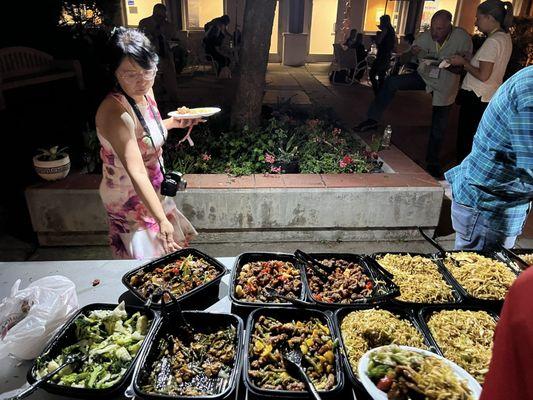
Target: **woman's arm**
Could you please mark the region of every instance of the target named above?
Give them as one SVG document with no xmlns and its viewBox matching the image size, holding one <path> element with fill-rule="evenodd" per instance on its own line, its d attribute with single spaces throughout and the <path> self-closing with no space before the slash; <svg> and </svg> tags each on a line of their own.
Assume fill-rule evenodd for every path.
<svg viewBox="0 0 533 400">
<path fill-rule="evenodd" d="M 466 71 L 476 78 L 482 82 L 486 82 L 490 77 L 493 71 L 494 63 L 485 61 L 479 61 L 479 67 L 475 67 L 468 61 L 463 57 L 459 55 L 455 55 L 450 58 L 450 63 L 454 66 L 463 66 Z"/>
<path fill-rule="evenodd" d="M 109 102 L 103 104 L 97 115 L 97 124 L 100 134 L 110 143 L 125 169 L 131 180 L 137 194 L 150 213 L 155 219 L 160 227 L 160 232 L 168 237 L 162 238 L 165 249 L 167 252 L 175 250 L 179 248 L 175 243 L 172 237 L 172 231 L 168 235 L 168 231 L 173 229 L 166 216 L 161 203 L 149 178 L 137 141 L 135 134 L 135 126 L 134 121 L 131 115 L 123 109 L 121 105 L 111 100 L 105 100 Z"/>
</svg>

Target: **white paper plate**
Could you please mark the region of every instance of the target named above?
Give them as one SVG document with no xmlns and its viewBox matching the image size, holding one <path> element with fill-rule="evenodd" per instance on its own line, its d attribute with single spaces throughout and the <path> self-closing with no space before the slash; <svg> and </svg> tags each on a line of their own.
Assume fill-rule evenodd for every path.
<svg viewBox="0 0 533 400">
<path fill-rule="evenodd" d="M 168 115 L 175 118 L 180 119 L 189 119 L 204 118 L 209 117 L 221 111 L 221 109 L 217 107 L 201 107 L 199 108 L 193 108 L 189 110 L 192 112 L 185 114 L 181 114 L 176 111 L 169 112 Z"/>
<path fill-rule="evenodd" d="M 458 378 L 462 380 L 466 380 L 467 384 L 471 391 L 474 399 L 475 400 L 479 399 L 482 389 L 480 385 L 471 375 L 458 365 L 447 359 L 441 356 L 431 352 L 417 348 L 406 346 L 397 346 L 402 349 L 420 353 L 424 355 L 436 357 L 449 365 L 455 373 Z M 373 352 L 389 346 L 383 346 L 381 347 L 375 348 L 365 353 L 361 358 L 358 365 L 358 372 L 359 378 L 367 391 L 374 400 L 387 400 L 387 394 L 377 388 L 367 374 L 368 366 L 370 360 L 369 356 Z"/>
</svg>

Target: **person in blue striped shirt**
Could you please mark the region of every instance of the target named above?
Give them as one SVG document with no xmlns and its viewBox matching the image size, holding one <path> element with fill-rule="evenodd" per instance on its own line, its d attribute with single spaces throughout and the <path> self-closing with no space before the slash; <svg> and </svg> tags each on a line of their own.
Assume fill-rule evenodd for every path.
<svg viewBox="0 0 533 400">
<path fill-rule="evenodd" d="M 472 151 L 460 165 L 448 171 L 445 175 L 452 188 L 452 224 L 456 232 L 455 249 L 460 250 L 494 250 L 502 246 L 512 248 L 526 221 L 533 198 L 533 66 L 529 66 L 516 73 L 500 87 L 486 109 L 475 135 Z"/>
</svg>

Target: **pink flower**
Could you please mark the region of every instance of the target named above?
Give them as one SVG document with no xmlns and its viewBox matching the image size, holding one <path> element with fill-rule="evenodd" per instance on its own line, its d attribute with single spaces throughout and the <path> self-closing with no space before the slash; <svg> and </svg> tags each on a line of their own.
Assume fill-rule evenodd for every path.
<svg viewBox="0 0 533 400">
<path fill-rule="evenodd" d="M 342 159 L 339 163 L 340 168 L 344 168 L 349 164 L 346 164 Z"/>
<path fill-rule="evenodd" d="M 274 173 L 281 173 L 281 169 L 282 170 L 281 166 L 276 167 L 272 166 L 271 167 L 271 172 Z"/>
<path fill-rule="evenodd" d="M 276 160 L 274 156 L 268 153 L 265 153 L 265 161 L 270 164 L 273 164 Z"/>
<path fill-rule="evenodd" d="M 206 153 L 205 153 L 201 155 L 203 161 L 207 161 L 211 160 L 211 155 L 210 155 Z"/>
<path fill-rule="evenodd" d="M 347 163 L 347 165 L 352 163 L 353 162 L 352 158 L 349 155 L 345 155 L 342 160 L 346 165 Z"/>
</svg>

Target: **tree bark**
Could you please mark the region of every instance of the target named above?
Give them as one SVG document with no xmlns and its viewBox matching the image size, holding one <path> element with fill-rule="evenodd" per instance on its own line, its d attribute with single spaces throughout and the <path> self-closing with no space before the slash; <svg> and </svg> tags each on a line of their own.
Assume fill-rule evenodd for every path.
<svg viewBox="0 0 533 400">
<path fill-rule="evenodd" d="M 259 125 L 265 84 L 265 76 L 267 67 L 273 22 L 277 0 L 246 0 L 244 15 L 242 45 L 240 60 L 240 78 L 237 88 L 235 101 L 233 103 L 231 123 L 235 128 L 241 129 L 246 125 L 250 127 L 255 127 Z"/>
</svg>

